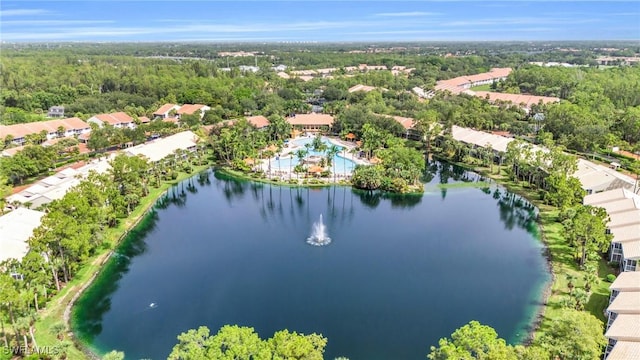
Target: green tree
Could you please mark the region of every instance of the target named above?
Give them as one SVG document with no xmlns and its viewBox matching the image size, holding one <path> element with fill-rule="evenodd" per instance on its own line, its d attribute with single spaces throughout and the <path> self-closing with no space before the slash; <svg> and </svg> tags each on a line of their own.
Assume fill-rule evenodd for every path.
<svg viewBox="0 0 640 360">
<path fill-rule="evenodd" d="M 269 359 L 269 350 L 266 343 L 255 333 L 253 328 L 225 325 L 219 331 L 216 335 L 210 338 L 207 355 L 209 359 L 234 360 L 244 359 L 248 360 L 255 359 Z"/>
<path fill-rule="evenodd" d="M 432 346 L 430 352 L 427 357 L 431 360 L 448 360 L 452 359 L 461 360 L 484 359 L 507 360 L 517 360 L 517 357 L 512 347 L 506 344 L 505 340 L 498 337 L 497 332 L 489 326 L 483 325 L 476 321 L 471 321 L 470 323 L 458 329 L 451 335 L 451 339 L 444 338 L 440 339 L 437 347 Z"/>
<path fill-rule="evenodd" d="M 360 189 L 371 190 L 375 190 L 379 188 L 382 184 L 384 173 L 384 169 L 380 166 L 376 165 L 370 166 L 356 165 L 352 175 L 352 182 L 353 186 Z"/>
<path fill-rule="evenodd" d="M 606 224 L 608 221 L 608 215 L 604 209 L 596 207 L 579 205 L 572 212 L 568 219 L 563 222 L 566 237 L 570 245 L 575 250 L 575 257 L 581 266 L 585 265 L 589 257 L 597 257 L 600 252 L 605 252 L 609 247 L 611 239 L 611 235 L 606 233 Z"/>
<path fill-rule="evenodd" d="M 306 359 L 307 360 L 322 360 L 324 349 L 327 343 L 327 339 L 320 335 L 316 334 L 306 335 L 300 334 L 286 330 L 282 330 L 275 333 L 268 341 L 268 345 L 274 360 Z"/>
<path fill-rule="evenodd" d="M 209 359 L 207 356 L 210 345 L 210 332 L 207 327 L 201 326 L 196 330 L 192 329 L 186 332 L 181 334 L 177 337 L 179 342 L 178 344 L 174 346 L 168 358 L 170 360 L 204 360 Z"/>
<path fill-rule="evenodd" d="M 596 360 L 601 358 L 602 350 L 608 341 L 603 335 L 603 326 L 602 322 L 589 313 L 568 309 L 563 312 L 562 316 L 554 321 L 540 338 L 536 339 L 535 343 L 549 352 L 553 358 L 557 358 L 565 360 Z"/>
</svg>

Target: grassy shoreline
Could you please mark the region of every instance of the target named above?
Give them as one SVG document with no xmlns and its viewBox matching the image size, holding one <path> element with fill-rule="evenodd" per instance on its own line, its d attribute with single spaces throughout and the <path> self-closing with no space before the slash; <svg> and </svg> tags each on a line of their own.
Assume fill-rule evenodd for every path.
<svg viewBox="0 0 640 360">
<path fill-rule="evenodd" d="M 564 235 L 564 227 L 558 220 L 559 209 L 546 204 L 542 200 L 538 191 L 527 187 L 525 183 L 511 180 L 502 168 L 498 174 L 485 167 L 476 167 L 461 163 L 454 163 L 457 165 L 492 179 L 510 191 L 525 198 L 538 208 L 539 214 L 537 222 L 540 230 L 540 241 L 544 244 L 550 272 L 552 279 L 542 294 L 541 299 L 540 309 L 527 342 L 530 342 L 541 336 L 552 327 L 555 320 L 561 318 L 564 308 L 561 301 L 569 295 L 570 290 L 568 286 L 567 275 L 573 275 L 576 279 L 574 283 L 576 288 L 584 286 L 583 273 L 573 258 L 573 251 L 568 245 Z M 604 311 L 608 304 L 609 292 L 609 283 L 605 281 L 606 275 L 614 273 L 605 260 L 601 259 L 598 263 L 598 281 L 592 285 L 591 294 L 584 309 L 604 323 L 606 322 Z"/>
<path fill-rule="evenodd" d="M 314 188 L 319 188 L 335 186 L 345 186 L 362 191 L 368 191 L 366 190 L 354 188 L 351 183 L 346 181 L 313 183 L 290 183 L 287 181 L 276 181 L 268 178 L 256 177 L 251 176 L 250 173 L 246 173 L 230 169 L 225 167 L 222 167 L 215 170 L 222 174 L 239 179 L 279 186 L 291 187 Z M 425 191 L 421 192 L 416 191 L 403 193 L 396 193 L 379 190 L 374 191 L 380 191 L 388 195 L 406 196 L 423 195 Z"/>
<path fill-rule="evenodd" d="M 51 332 L 52 325 L 62 322 L 66 325 L 69 332 L 65 338 L 72 341 L 76 345 L 68 349 L 68 359 L 79 359 L 96 358 L 74 335 L 70 324 L 71 312 L 74 303 L 93 282 L 120 243 L 127 235 L 145 216 L 153 207 L 158 199 L 162 197 L 171 187 L 209 168 L 209 164 L 201 166 L 195 166 L 193 173 L 182 173 L 174 180 L 162 183 L 160 187 L 156 189 L 152 188 L 147 196 L 141 199 L 140 204 L 127 218 L 123 219 L 116 227 L 109 229 L 105 232 L 105 241 L 109 246 L 94 256 L 81 268 L 73 279 L 57 294 L 50 300 L 45 308 L 41 311 L 35 324 L 35 336 L 39 346 L 54 346 L 59 341 L 56 335 Z"/>
<path fill-rule="evenodd" d="M 78 273 L 75 278 L 56 295 L 41 312 L 36 325 L 36 338 L 40 346 L 52 346 L 60 341 L 50 330 L 51 326 L 62 321 L 69 327 L 68 339 L 72 340 L 76 346 L 69 348 L 68 358 L 76 359 L 97 358 L 72 332 L 70 321 L 71 310 L 75 302 L 92 283 L 102 270 L 113 252 L 127 235 L 145 216 L 153 207 L 157 200 L 173 186 L 210 167 L 206 165 L 197 167 L 192 174 L 183 173 L 175 180 L 163 183 L 158 189 L 152 189 L 135 210 L 115 228 L 109 229 L 105 235 L 106 240 L 111 246 L 93 257 Z M 530 335 L 528 341 L 543 334 L 562 313 L 561 301 L 569 292 L 566 275 L 571 274 L 579 278 L 575 286 L 583 286 L 582 273 L 571 257 L 571 252 L 564 239 L 562 226 L 557 220 L 559 210 L 543 203 L 537 191 L 523 186 L 523 183 L 510 180 L 503 171 L 499 174 L 492 173 L 488 168 L 471 166 L 464 164 L 455 164 L 492 179 L 512 192 L 524 197 L 539 209 L 539 217 L 540 239 L 546 247 L 549 268 L 552 276 L 550 283 L 543 292 L 541 306 Z M 592 288 L 592 294 L 585 309 L 604 322 L 604 310 L 608 301 L 608 283 L 602 280 L 611 270 L 603 260 L 599 263 L 599 280 Z M 350 186 L 342 183 L 294 184 L 252 177 L 243 173 L 223 168 L 216 171 L 235 178 L 281 186 L 318 188 L 330 186 Z M 482 182 L 482 187 L 489 183 Z"/>
</svg>

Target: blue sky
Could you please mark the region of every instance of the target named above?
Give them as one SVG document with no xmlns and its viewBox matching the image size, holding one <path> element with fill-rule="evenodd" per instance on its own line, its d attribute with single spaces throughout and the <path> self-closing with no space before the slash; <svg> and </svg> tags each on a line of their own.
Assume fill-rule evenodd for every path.
<svg viewBox="0 0 640 360">
<path fill-rule="evenodd" d="M 0 5 L 0 40 L 5 42 L 72 41 L 242 41 L 272 42 L 289 41 L 430 41 L 481 40 L 617 40 L 640 39 L 640 1 L 389 1 L 212 1 L 124 1 L 120 0 L 46 1 L 1 0 Z"/>
</svg>

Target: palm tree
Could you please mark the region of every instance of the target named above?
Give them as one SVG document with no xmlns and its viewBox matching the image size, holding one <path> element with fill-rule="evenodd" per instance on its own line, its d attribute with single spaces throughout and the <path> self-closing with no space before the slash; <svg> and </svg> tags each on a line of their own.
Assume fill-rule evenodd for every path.
<svg viewBox="0 0 640 360">
<path fill-rule="evenodd" d="M 308 154 L 308 150 L 300 149 L 298 150 L 297 150 L 295 154 L 296 154 L 297 158 L 298 156 L 299 165 L 302 165 L 302 162 L 307 155 Z"/>
<path fill-rule="evenodd" d="M 271 170 L 271 159 L 274 155 L 275 154 L 273 151 L 269 150 L 264 150 L 266 151 L 262 152 L 262 155 L 267 157 L 268 161 L 268 171 L 270 174 Z"/>
<path fill-rule="evenodd" d="M 333 164 L 333 169 L 334 181 L 334 183 L 336 179 L 335 168 L 335 161 L 333 161 L 334 157 L 340 152 L 340 148 L 339 147 L 335 145 L 331 145 L 328 150 L 327 153 L 327 166 L 331 167 Z"/>
</svg>

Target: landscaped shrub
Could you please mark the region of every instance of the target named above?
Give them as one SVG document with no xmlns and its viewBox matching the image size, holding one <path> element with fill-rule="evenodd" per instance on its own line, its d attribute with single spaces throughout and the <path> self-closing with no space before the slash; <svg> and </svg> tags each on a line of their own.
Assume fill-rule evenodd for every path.
<svg viewBox="0 0 640 360">
<path fill-rule="evenodd" d="M 607 274 L 606 278 L 607 282 L 611 282 L 611 283 L 615 281 L 616 277 L 615 275 L 611 274 Z"/>
</svg>

